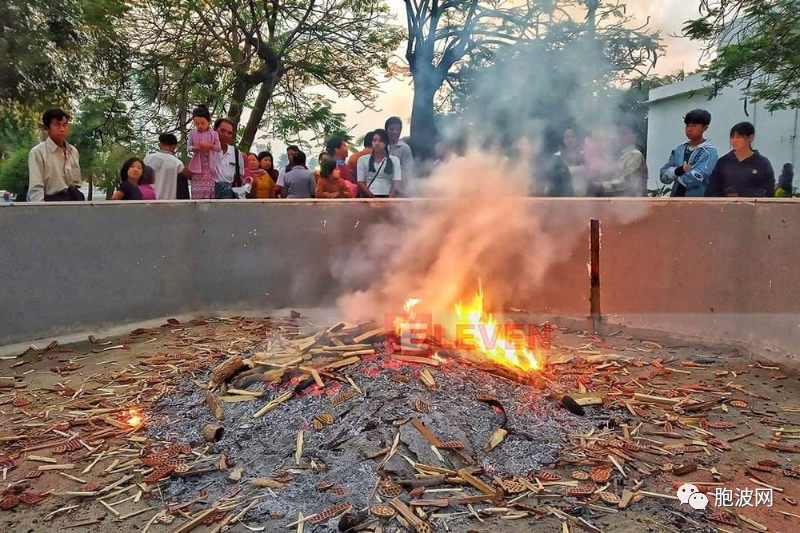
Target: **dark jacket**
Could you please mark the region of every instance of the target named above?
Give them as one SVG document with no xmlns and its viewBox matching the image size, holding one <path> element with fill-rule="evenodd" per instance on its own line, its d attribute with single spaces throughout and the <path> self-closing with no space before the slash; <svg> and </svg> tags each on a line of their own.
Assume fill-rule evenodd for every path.
<svg viewBox="0 0 800 533">
<path fill-rule="evenodd" d="M 735 196 L 746 197 L 773 197 L 775 189 L 775 175 L 770 161 L 756 150 L 750 158 L 740 161 L 736 158 L 735 153 L 732 151 L 720 158 L 711 176 L 709 185 L 706 191 L 706 196 L 717 197 Z"/>
</svg>

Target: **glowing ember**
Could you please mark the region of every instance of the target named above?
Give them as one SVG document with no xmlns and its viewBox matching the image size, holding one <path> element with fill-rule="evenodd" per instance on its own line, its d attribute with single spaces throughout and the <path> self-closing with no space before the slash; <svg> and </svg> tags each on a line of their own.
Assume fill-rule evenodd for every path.
<svg viewBox="0 0 800 533">
<path fill-rule="evenodd" d="M 527 372 L 541 369 L 541 365 L 534 353 L 528 350 L 524 336 L 516 339 L 514 335 L 506 336 L 506 328 L 498 325 L 492 314 L 484 311 L 484 292 L 480 288 L 469 305 L 463 305 L 459 303 L 455 305 L 457 337 L 464 345 L 468 334 L 470 338 L 470 343 L 473 350 L 485 356 L 496 364 L 521 370 Z"/>
<path fill-rule="evenodd" d="M 132 427 L 138 427 L 144 422 L 144 418 L 141 414 L 138 408 L 132 408 L 127 410 L 125 414 L 125 422 Z"/>
</svg>

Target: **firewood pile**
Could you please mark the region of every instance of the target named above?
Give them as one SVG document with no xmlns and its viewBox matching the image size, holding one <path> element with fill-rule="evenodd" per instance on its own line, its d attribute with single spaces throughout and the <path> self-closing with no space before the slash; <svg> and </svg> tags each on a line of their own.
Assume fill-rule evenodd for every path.
<svg viewBox="0 0 800 533">
<path fill-rule="evenodd" d="M 719 460 L 736 443 L 747 443 L 756 453 L 746 467 L 750 485 L 774 489 L 777 499 L 800 474 L 787 459 L 800 452 L 792 442 L 800 430 L 792 418 L 800 409 L 789 405 L 767 412 L 769 398 L 750 389 L 745 380 L 712 357 L 671 361 L 660 344 L 613 335 L 602 338 L 580 332 L 581 347 L 553 346 L 545 369 L 527 377 L 513 370 L 497 369 L 469 354 L 441 351 L 435 357 L 398 353 L 392 336 L 373 324 L 316 326 L 294 315 L 286 319 L 213 318 L 182 325 L 174 319 L 163 327 L 175 335 L 169 350 L 141 354 L 134 364 L 114 365 L 113 354 L 154 338 L 158 330 L 133 330 L 127 343 L 105 346 L 92 338 L 95 348 L 81 356 L 54 345 L 16 356 L 12 368 L 21 368 L 59 354 L 49 372 L 58 376 L 57 384 L 32 390 L 24 372 L 0 380 L 0 400 L 7 416 L 0 429 L 0 470 L 5 486 L 0 502 L 3 512 L 48 505 L 44 521 L 59 520 L 91 505 L 96 517 L 69 523 L 75 528 L 140 519 L 143 531 L 187 532 L 206 525 L 218 533 L 239 524 L 255 531 L 463 531 L 483 521 L 560 521 L 562 530 L 603 531 L 604 520 L 623 511 L 651 504 L 682 524 L 769 529 L 746 513 L 715 509 L 694 515 L 677 505 L 676 488 L 690 482 L 708 494 L 732 481 Z M 88 358 L 108 360 L 107 369 L 81 376 L 82 367 Z M 769 372 L 775 382 L 787 378 L 778 367 L 753 362 L 751 368 Z M 73 487 L 52 489 L 47 476 L 56 476 Z M 754 424 L 770 429 L 766 440 L 753 429 Z M 216 332 L 202 337 L 196 330 L 216 326 Z"/>
</svg>

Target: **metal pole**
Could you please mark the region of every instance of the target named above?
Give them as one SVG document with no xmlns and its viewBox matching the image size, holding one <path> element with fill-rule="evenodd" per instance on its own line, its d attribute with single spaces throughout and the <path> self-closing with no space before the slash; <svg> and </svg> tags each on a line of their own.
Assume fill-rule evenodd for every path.
<svg viewBox="0 0 800 533">
<path fill-rule="evenodd" d="M 590 293 L 590 312 L 594 330 L 597 331 L 599 327 L 601 319 L 600 292 L 600 221 L 596 219 L 590 219 L 590 250 L 591 254 L 590 267 L 591 295 Z"/>
</svg>

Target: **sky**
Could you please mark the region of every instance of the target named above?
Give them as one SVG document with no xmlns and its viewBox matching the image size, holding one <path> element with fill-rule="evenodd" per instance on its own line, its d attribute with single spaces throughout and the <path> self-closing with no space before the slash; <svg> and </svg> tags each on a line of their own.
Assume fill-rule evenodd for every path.
<svg viewBox="0 0 800 533">
<path fill-rule="evenodd" d="M 650 19 L 650 29 L 660 31 L 666 48 L 666 54 L 659 58 L 656 67 L 652 72 L 661 75 L 668 74 L 683 69 L 690 71 L 697 69 L 701 58 L 701 50 L 699 44 L 677 36 L 684 22 L 696 16 L 699 2 L 695 0 L 625 0 L 628 12 L 640 25 Z M 383 126 L 385 119 L 392 115 L 400 116 L 404 121 L 404 135 L 408 134 L 408 123 L 410 119 L 413 97 L 413 91 L 410 78 L 405 79 L 392 79 L 380 84 L 383 94 L 378 97 L 374 109 L 366 109 L 353 99 L 335 99 L 334 111 L 346 113 L 348 126 L 353 126 L 352 134 L 358 138 L 368 131 Z M 397 24 L 405 26 L 405 8 L 403 0 L 387 0 L 396 18 Z M 404 64 L 405 42 L 396 52 L 396 60 Z M 273 150 L 278 153 L 284 150 L 285 144 L 272 141 Z"/>
</svg>

